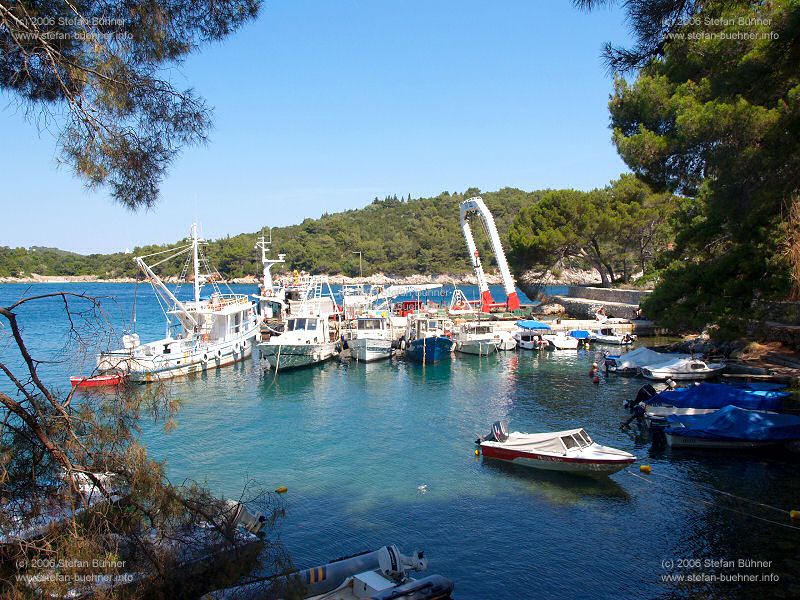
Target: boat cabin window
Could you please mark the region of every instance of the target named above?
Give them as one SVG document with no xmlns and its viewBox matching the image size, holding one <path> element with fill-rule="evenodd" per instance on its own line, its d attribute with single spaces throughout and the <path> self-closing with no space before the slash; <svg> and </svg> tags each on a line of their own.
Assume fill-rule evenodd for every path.
<svg viewBox="0 0 800 600">
<path fill-rule="evenodd" d="M 701 363 L 692 363 L 690 366 L 691 369 L 696 370 L 704 369 L 705 367 L 705 365 Z"/>
<path fill-rule="evenodd" d="M 469 329 L 472 333 L 479 334 L 488 334 L 493 332 L 490 326 L 482 325 L 475 325 Z"/>
<path fill-rule="evenodd" d="M 579 447 L 579 444 L 574 440 L 572 436 L 565 436 L 561 438 L 561 439 L 566 449 L 570 449 Z"/>
<path fill-rule="evenodd" d="M 357 323 L 357 330 L 379 330 L 383 329 L 383 319 L 359 319 Z"/>
<path fill-rule="evenodd" d="M 288 331 L 299 331 L 304 330 L 309 331 L 313 331 L 317 329 L 317 320 L 310 318 L 297 318 L 295 319 L 291 319 L 288 321 L 287 328 Z"/>
</svg>

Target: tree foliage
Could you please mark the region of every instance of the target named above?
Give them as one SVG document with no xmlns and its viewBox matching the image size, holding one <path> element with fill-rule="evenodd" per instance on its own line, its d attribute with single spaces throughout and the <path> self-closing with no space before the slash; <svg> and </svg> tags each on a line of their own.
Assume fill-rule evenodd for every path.
<svg viewBox="0 0 800 600">
<path fill-rule="evenodd" d="M 674 0 L 661 4 L 692 9 L 663 34 L 658 51 L 651 54 L 633 83 L 618 77 L 610 104 L 614 142 L 623 158 L 636 174 L 659 190 L 677 191 L 695 198 L 680 214 L 676 247 L 662 259 L 665 267 L 661 280 L 647 307 L 648 312 L 673 327 L 698 328 L 709 322 L 744 315 L 754 297 L 787 297 L 793 274 L 800 283 L 800 263 L 790 264 L 786 256 L 800 256 L 792 247 L 798 242 L 797 225 L 788 219 L 800 191 L 800 4 L 795 0 L 777 0 L 761 3 L 730 1 L 679 2 Z M 648 3 L 630 1 L 628 8 Z"/>
<path fill-rule="evenodd" d="M 519 271 L 531 267 L 548 268 L 573 258 L 584 261 L 597 271 L 604 286 L 629 281 L 635 270 L 647 271 L 656 250 L 664 247 L 669 239 L 668 218 L 679 200 L 669 194 L 657 194 L 633 175 L 624 175 L 607 187 L 586 192 L 574 190 L 556 190 L 545 194 L 539 202 L 522 210 L 512 225 L 509 236 L 512 262 Z"/>
<path fill-rule="evenodd" d="M 182 147 L 205 141 L 210 122 L 210 111 L 195 91 L 176 89 L 165 71 L 204 43 L 221 40 L 257 15 L 261 0 L 181 0 L 168 2 L 156 0 L 118 1 L 0 0 L 0 88 L 12 93 L 28 110 L 29 115 L 56 125 L 61 159 L 92 187 L 108 185 L 114 199 L 131 208 L 152 206 L 158 198 L 158 189 L 168 167 Z"/>
<path fill-rule="evenodd" d="M 318 219 L 306 219 L 298 225 L 271 228 L 274 252 L 286 253 L 287 268 L 317 273 L 341 273 L 356 277 L 359 272 L 359 257 L 352 252 L 362 251 L 364 275 L 381 272 L 399 275 L 449 273 L 457 274 L 472 272 L 459 222 L 459 201 L 479 191 L 473 188 L 462 194 L 443 193 L 435 197 L 404 201 L 396 196 L 376 200 L 365 208 L 324 215 Z M 0 247 L 0 276 L 40 275 L 97 275 L 101 277 L 133 277 L 139 274 L 130 254 L 118 253 L 83 256 L 50 249 L 14 249 Z M 219 239 L 209 243 L 206 253 L 223 276 L 232 278 L 261 273 L 260 254 L 253 249 L 258 233 L 254 232 Z M 510 187 L 486 194 L 482 196 L 493 213 L 500 234 L 504 239 L 516 214 L 541 196 L 543 192 L 526 192 Z M 487 238 L 481 228 L 475 228 L 476 242 L 484 257 L 493 258 Z M 163 246 L 146 246 L 133 249 L 134 255 L 159 251 Z"/>
</svg>

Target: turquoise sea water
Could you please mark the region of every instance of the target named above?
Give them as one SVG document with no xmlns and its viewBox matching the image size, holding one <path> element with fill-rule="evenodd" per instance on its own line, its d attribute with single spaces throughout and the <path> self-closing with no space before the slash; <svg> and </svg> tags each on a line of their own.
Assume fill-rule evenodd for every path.
<svg viewBox="0 0 800 600">
<path fill-rule="evenodd" d="M 644 382 L 612 377 L 595 386 L 586 374 L 597 350 L 589 351 L 546 353 L 512 352 L 489 357 L 461 356 L 427 367 L 399 360 L 370 364 L 334 360 L 322 366 L 282 373 L 277 378 L 261 372 L 255 360 L 208 374 L 171 382 L 172 393 L 183 401 L 175 431 L 166 435 L 159 427 L 145 425 L 142 435 L 152 455 L 167 461 L 170 478 L 206 480 L 213 489 L 236 497 L 247 479 L 254 478 L 269 488 L 286 485 L 286 514 L 278 532 L 299 567 L 394 542 L 403 550 L 425 549 L 432 571 L 454 579 L 458 599 L 759 597 L 796 598 L 800 593 L 800 529 L 792 529 L 788 516 L 719 494 L 715 490 L 784 508 L 800 508 L 800 471 L 796 455 L 701 454 L 652 449 L 649 442 L 617 429 L 626 415 L 621 406 Z M 654 469 L 651 477 L 623 471 L 603 481 L 540 472 L 475 457 L 473 441 L 497 419 L 510 419 L 512 429 L 534 432 L 584 426 L 597 441 L 632 452 Z M 120 329 L 129 323 L 135 286 L 100 284 L 42 285 L 0 285 L 0 304 L 6 306 L 21 296 L 61 289 L 104 296 L 108 319 Z M 21 321 L 33 351 L 44 358 L 65 346 L 65 321 L 61 301 L 48 301 L 21 311 Z M 163 334 L 163 318 L 147 286 L 138 286 L 137 332 L 146 340 Z M 42 366 L 48 381 L 66 389 L 68 375 L 90 371 L 93 355 L 72 354 L 66 362 Z M 668 574 L 777 575 L 778 582 L 674 583 L 661 579 Z M 770 561 L 769 567 L 704 567 L 705 560 L 741 560 Z M 0 353 L 8 353 L 7 330 L 0 329 Z M 700 560 L 701 567 L 677 567 L 680 560 Z"/>
</svg>

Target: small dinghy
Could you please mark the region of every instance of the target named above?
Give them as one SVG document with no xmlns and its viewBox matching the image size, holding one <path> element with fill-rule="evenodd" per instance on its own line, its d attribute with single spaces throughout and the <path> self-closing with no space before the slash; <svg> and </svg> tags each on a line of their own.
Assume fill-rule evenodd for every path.
<svg viewBox="0 0 800 600">
<path fill-rule="evenodd" d="M 111 373 L 88 377 L 82 376 L 74 376 L 70 377 L 70 383 L 73 388 L 108 387 L 114 387 L 125 383 L 127 378 L 125 374 L 121 373 Z"/>
<path fill-rule="evenodd" d="M 541 469 L 567 472 L 576 474 L 605 475 L 614 473 L 635 462 L 635 456 L 624 451 L 600 445 L 593 441 L 584 429 L 577 429 L 555 432 L 530 434 L 517 432 L 508 433 L 506 422 L 497 421 L 493 424 L 491 433 L 476 440 L 484 457 L 503 460 Z"/>
<path fill-rule="evenodd" d="M 415 552 L 413 556 L 406 556 L 400 553 L 396 546 L 390 545 L 376 550 L 337 560 L 324 565 L 287 575 L 216 591 L 204 596 L 204 600 L 254 600 L 272 596 L 288 588 L 303 586 L 307 593 L 303 597 L 307 600 L 393 600 L 448 600 L 454 588 L 454 583 L 441 575 L 432 575 L 418 579 L 410 577 L 410 571 L 423 571 L 427 569 L 427 560 L 422 552 Z"/>
</svg>

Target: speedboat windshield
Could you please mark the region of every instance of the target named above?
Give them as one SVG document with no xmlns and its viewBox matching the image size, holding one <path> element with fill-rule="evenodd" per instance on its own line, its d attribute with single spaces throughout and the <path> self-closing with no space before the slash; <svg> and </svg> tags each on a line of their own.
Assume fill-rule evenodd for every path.
<svg viewBox="0 0 800 600">
<path fill-rule="evenodd" d="M 374 319 L 358 319 L 357 326 L 358 330 L 378 330 L 382 329 L 382 324 L 384 320 L 376 318 Z"/>
</svg>

